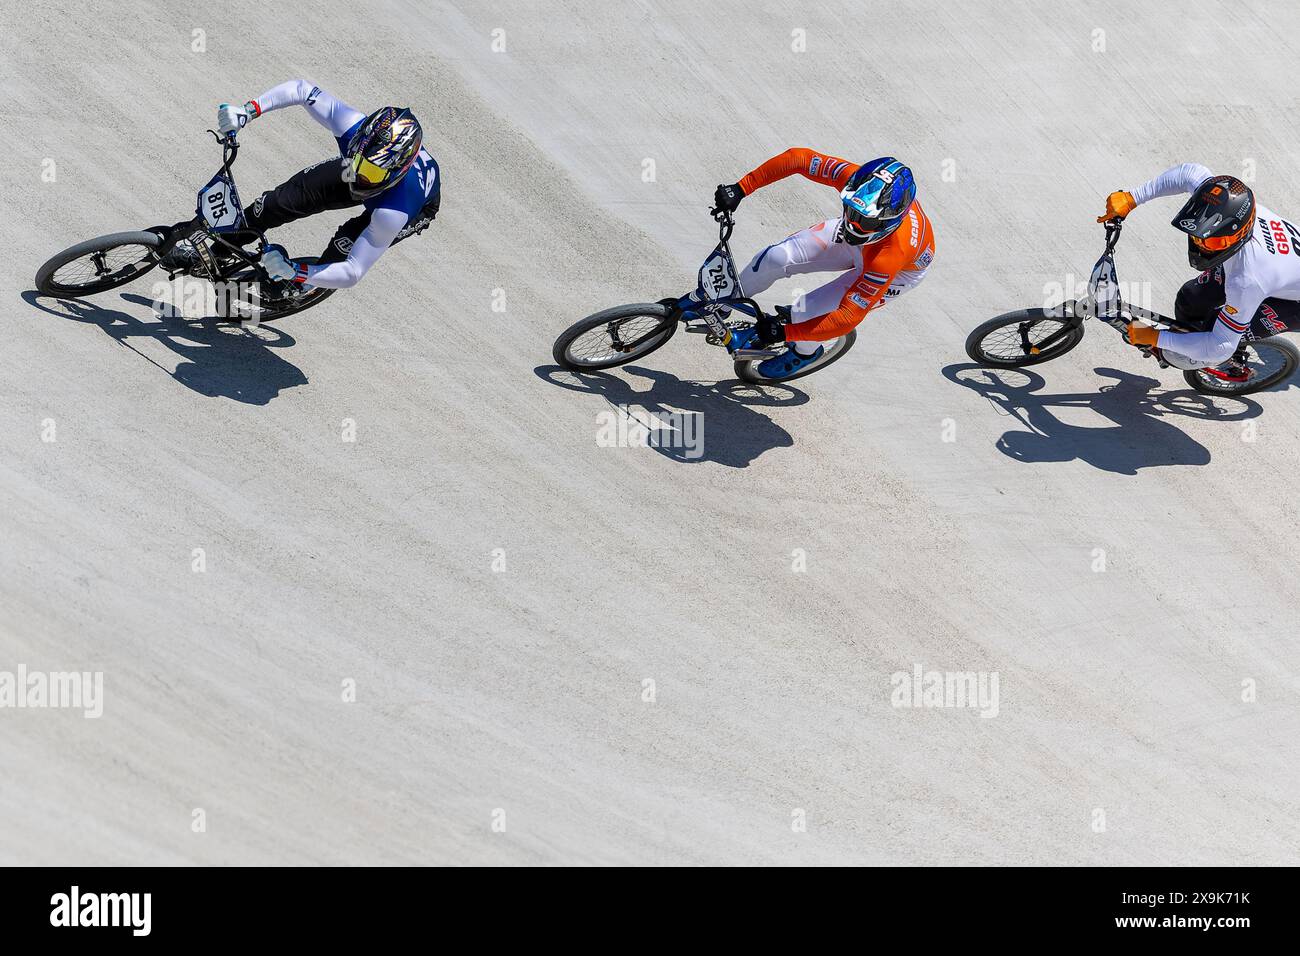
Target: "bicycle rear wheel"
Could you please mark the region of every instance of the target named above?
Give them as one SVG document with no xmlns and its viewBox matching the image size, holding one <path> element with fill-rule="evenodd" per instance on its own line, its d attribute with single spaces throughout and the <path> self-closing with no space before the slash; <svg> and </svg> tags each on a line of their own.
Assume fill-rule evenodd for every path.
<svg viewBox="0 0 1300 956">
<path fill-rule="evenodd" d="M 852 347 L 856 341 L 856 329 L 851 331 L 829 343 L 821 357 L 805 366 L 795 373 L 786 377 L 769 378 L 762 375 L 757 369 L 763 360 L 744 360 L 735 362 L 734 369 L 738 378 L 752 384 L 770 384 L 780 382 L 788 382 L 814 373 L 841 359 Z"/>
<path fill-rule="evenodd" d="M 1229 363 L 1218 367 L 1219 373 L 1245 371 L 1245 379 L 1225 378 L 1203 369 L 1184 371 L 1184 377 L 1189 386 L 1202 394 L 1239 396 L 1268 389 L 1290 377 L 1300 365 L 1300 350 L 1290 341 L 1277 337 L 1243 343 L 1248 356 L 1245 364 Z"/>
<path fill-rule="evenodd" d="M 247 315 L 231 316 L 242 321 L 255 319 L 258 323 L 271 321 L 304 311 L 320 303 L 333 294 L 336 289 L 308 285 L 302 290 L 287 282 L 274 282 L 269 284 L 262 282 L 254 271 L 250 269 L 236 274 L 223 281 L 248 283 L 250 287 L 258 289 L 258 296 L 246 305 Z M 314 264 L 320 260 L 318 256 L 295 257 L 294 262 Z"/>
</svg>

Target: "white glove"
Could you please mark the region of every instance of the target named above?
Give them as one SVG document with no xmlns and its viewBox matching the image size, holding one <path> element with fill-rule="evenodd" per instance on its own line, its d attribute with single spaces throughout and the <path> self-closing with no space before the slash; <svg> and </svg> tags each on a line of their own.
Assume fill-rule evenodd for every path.
<svg viewBox="0 0 1300 956">
<path fill-rule="evenodd" d="M 218 105 L 218 130 L 224 135 L 241 130 L 251 119 L 258 115 L 256 105 L 250 101 L 241 106 L 235 106 L 225 103 Z"/>
<path fill-rule="evenodd" d="M 273 245 L 268 247 L 262 256 L 260 261 L 262 266 L 272 278 L 279 280 L 293 280 L 298 276 L 299 272 L 297 265 L 287 256 L 282 248 Z"/>
</svg>

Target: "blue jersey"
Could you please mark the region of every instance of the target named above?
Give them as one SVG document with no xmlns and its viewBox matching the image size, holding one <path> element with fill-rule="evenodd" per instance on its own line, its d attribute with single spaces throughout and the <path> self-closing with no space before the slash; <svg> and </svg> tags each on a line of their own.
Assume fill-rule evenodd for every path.
<svg viewBox="0 0 1300 956">
<path fill-rule="evenodd" d="M 361 202 L 368 213 L 365 226 L 348 247 L 345 260 L 338 262 L 299 264 L 300 282 L 328 288 L 345 288 L 355 285 L 393 243 L 411 234 L 431 220 L 440 196 L 439 169 L 432 156 L 422 148 L 405 176 L 394 186 Z M 334 137 L 342 156 L 352 135 L 367 117 L 310 82 L 300 79 L 287 81 L 267 91 L 250 103 L 257 115 L 290 106 L 301 106 Z M 426 208 L 430 211 L 424 217 L 419 214 Z"/>
</svg>

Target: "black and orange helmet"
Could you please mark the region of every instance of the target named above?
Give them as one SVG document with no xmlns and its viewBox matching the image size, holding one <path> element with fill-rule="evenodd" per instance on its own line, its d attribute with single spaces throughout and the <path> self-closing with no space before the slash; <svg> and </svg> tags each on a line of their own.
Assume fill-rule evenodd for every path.
<svg viewBox="0 0 1300 956">
<path fill-rule="evenodd" d="M 1222 175 L 1209 178 L 1199 186 L 1171 222 L 1174 227 L 1188 235 L 1188 254 L 1190 266 L 1201 271 L 1212 269 L 1236 254 L 1250 240 L 1256 217 L 1256 207 L 1253 193 L 1245 183 L 1231 176 Z"/>
</svg>

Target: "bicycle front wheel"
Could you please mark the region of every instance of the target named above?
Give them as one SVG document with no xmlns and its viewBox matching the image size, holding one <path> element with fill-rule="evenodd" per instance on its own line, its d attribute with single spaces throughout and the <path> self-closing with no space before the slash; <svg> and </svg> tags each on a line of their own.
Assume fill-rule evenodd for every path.
<svg viewBox="0 0 1300 956">
<path fill-rule="evenodd" d="M 36 273 L 35 286 L 40 293 L 53 296 L 76 297 L 107 291 L 125 284 L 154 268 L 158 261 L 157 251 L 163 240 L 154 232 L 137 231 L 111 234 L 86 241 L 65 250 L 44 263 Z"/>
<path fill-rule="evenodd" d="M 592 371 L 616 367 L 641 358 L 663 346 L 676 331 L 678 320 L 665 305 L 657 303 L 640 303 L 610 308 L 594 314 L 572 325 L 558 337 L 553 347 L 553 357 L 558 364 L 572 371 Z"/>
<path fill-rule="evenodd" d="M 1082 324 L 1077 318 L 1068 318 L 1041 308 L 1018 310 L 1002 314 L 983 323 L 970 333 L 965 344 L 965 350 L 972 360 L 984 366 L 1010 368 L 1023 367 L 1053 360 L 1072 350 L 1082 339 L 1084 332 Z M 1051 337 L 1051 343 L 1041 347 Z"/>
</svg>

